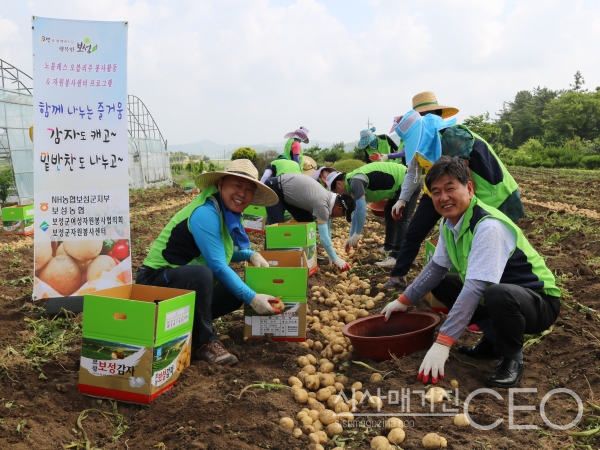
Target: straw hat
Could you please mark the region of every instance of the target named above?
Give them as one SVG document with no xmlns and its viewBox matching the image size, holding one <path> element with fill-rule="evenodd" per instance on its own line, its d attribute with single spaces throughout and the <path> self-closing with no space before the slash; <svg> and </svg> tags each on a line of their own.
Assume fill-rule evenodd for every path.
<svg viewBox="0 0 600 450">
<path fill-rule="evenodd" d="M 303 156 L 303 164 L 302 173 L 309 176 L 313 174 L 316 170 L 317 169 L 317 165 L 315 161 L 311 157 L 304 155 Z"/>
<path fill-rule="evenodd" d="M 309 143 L 309 139 L 308 136 L 309 130 L 304 127 L 301 126 L 300 128 L 292 132 L 290 132 L 284 135 L 284 138 L 296 138 L 307 144 Z"/>
<path fill-rule="evenodd" d="M 426 91 L 418 94 L 413 97 L 412 102 L 412 109 L 420 113 L 429 111 L 438 110 L 442 109 L 442 118 L 446 119 L 447 118 L 453 116 L 460 111 L 456 108 L 448 106 L 439 105 L 436 97 L 434 93 L 430 91 Z"/>
<path fill-rule="evenodd" d="M 252 181 L 257 187 L 254 197 L 251 204 L 257 206 L 271 206 L 277 204 L 279 200 L 277 194 L 268 187 L 259 181 L 258 171 L 249 159 L 238 159 L 229 162 L 224 171 L 209 172 L 198 175 L 195 180 L 195 184 L 201 191 L 210 186 L 216 185 L 219 179 L 232 175 Z"/>
</svg>

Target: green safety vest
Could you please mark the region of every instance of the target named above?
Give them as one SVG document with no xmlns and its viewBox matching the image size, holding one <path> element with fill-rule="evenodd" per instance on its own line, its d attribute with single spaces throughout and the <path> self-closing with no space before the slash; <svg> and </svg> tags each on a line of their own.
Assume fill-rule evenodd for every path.
<svg viewBox="0 0 600 450">
<path fill-rule="evenodd" d="M 290 138 L 286 143 L 284 148 L 284 152 L 283 154 L 289 158 L 292 162 L 296 162 L 293 160 L 292 151 L 292 145 L 294 141 L 294 138 Z M 301 150 L 299 156 L 299 167 L 302 168 L 303 166 L 303 150 L 301 146 Z"/>
<path fill-rule="evenodd" d="M 215 205 L 220 217 L 220 228 L 227 264 L 231 261 L 234 250 L 233 240 L 229 233 L 218 201 L 214 194 L 218 192 L 217 186 L 210 186 L 203 191 L 189 204 L 174 215 L 153 243 L 147 257 L 143 260 L 143 265 L 156 269 L 164 267 L 178 267 L 184 265 L 206 265 L 206 261 L 195 243 L 189 224 L 189 219 L 194 211 L 208 201 L 212 201 Z"/>
<path fill-rule="evenodd" d="M 391 154 L 391 148 L 387 139 L 376 136 L 377 140 L 377 148 L 374 149 L 368 146 L 364 149 L 366 154 L 366 161 L 370 162 L 369 158 L 373 153 L 386 154 Z M 389 159 L 385 162 L 402 163 L 401 157 L 396 159 Z M 399 153 L 404 146 L 404 142 L 400 139 L 400 144 L 398 150 Z"/>
<path fill-rule="evenodd" d="M 301 168 L 295 161 L 291 160 L 285 155 L 280 155 L 279 157 L 270 163 L 271 169 L 273 172 L 273 177 L 278 176 L 284 174 L 294 173 L 301 174 L 302 172 Z"/>
<path fill-rule="evenodd" d="M 468 258 L 470 253 L 475 232 L 480 222 L 488 218 L 495 218 L 501 221 L 517 236 L 515 248 L 509 258 L 499 283 L 513 284 L 555 297 L 560 297 L 560 291 L 555 284 L 555 279 L 551 271 L 547 268 L 543 259 L 525 238 L 521 230 L 504 214 L 498 210 L 487 205 L 474 195 L 470 204 L 463 217 L 462 226 L 456 241 L 453 233 L 446 225 L 446 219 L 443 219 L 442 230 L 449 256 L 454 266 L 458 271 L 461 279 L 464 284 L 468 266 Z"/>
<path fill-rule="evenodd" d="M 407 168 L 401 164 L 389 164 L 386 162 L 373 162 L 373 163 L 362 166 L 351 172 L 346 175 L 345 183 L 347 192 L 351 192 L 350 180 L 358 174 L 362 174 L 366 176 L 368 181 L 365 192 L 365 197 L 367 202 L 376 202 L 381 200 L 394 198 L 403 183 Z"/>
<path fill-rule="evenodd" d="M 486 204 L 499 210 L 508 216 L 511 220 L 516 221 L 525 215 L 517 183 L 496 154 L 491 146 L 481 137 L 463 125 L 456 125 L 446 130 L 441 136 L 442 148 L 442 154 L 470 159 L 469 167 L 473 178 L 476 196 Z M 451 138 L 457 136 L 456 141 Z"/>
</svg>

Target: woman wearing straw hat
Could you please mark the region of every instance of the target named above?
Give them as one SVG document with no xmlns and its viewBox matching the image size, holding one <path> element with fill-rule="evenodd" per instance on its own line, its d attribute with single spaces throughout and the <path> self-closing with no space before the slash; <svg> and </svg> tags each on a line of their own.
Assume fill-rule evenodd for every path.
<svg viewBox="0 0 600 450">
<path fill-rule="evenodd" d="M 386 161 L 388 160 L 405 164 L 404 157 L 404 153 L 398 153 L 399 148 L 397 144 L 392 140 L 390 136 L 383 134 L 375 135 L 376 127 L 372 127 L 369 129 L 365 129 L 360 132 L 360 139 L 357 145 L 358 149 L 364 149 L 364 160 L 367 164 L 373 161 Z"/>
<path fill-rule="evenodd" d="M 301 168 L 303 167 L 303 154 L 300 142 L 307 144 L 310 142 L 308 136 L 309 130 L 302 126 L 299 128 L 292 132 L 285 134 L 284 137 L 288 139 L 285 145 L 283 153 L 291 160 L 296 161 Z"/>
<path fill-rule="evenodd" d="M 194 290 L 196 295 L 193 332 L 192 336 L 193 356 L 197 359 L 221 365 L 235 365 L 238 359 L 225 349 L 212 325 L 212 320 L 237 310 L 244 304 L 251 306 L 258 314 L 275 314 L 280 312 L 272 307 L 270 303 L 277 303 L 274 297 L 257 293 L 250 289 L 229 266 L 229 262 L 250 261 L 254 266 L 268 267 L 268 264 L 260 254 L 250 250 L 250 242 L 240 221 L 242 211 L 249 205 L 268 206 L 278 203 L 278 197 L 274 192 L 258 180 L 258 171 L 250 161 L 244 158 L 229 162 L 224 171 L 210 172 L 198 175 L 195 182 L 201 192 L 191 203 L 176 213 L 154 242 L 148 255 L 136 275 L 136 283 L 148 285 Z"/>
</svg>

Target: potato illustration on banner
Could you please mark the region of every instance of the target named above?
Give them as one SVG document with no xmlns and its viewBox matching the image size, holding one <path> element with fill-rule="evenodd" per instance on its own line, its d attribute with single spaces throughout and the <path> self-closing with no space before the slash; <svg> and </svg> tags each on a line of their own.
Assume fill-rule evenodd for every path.
<svg viewBox="0 0 600 450">
<path fill-rule="evenodd" d="M 81 273 L 77 264 L 73 258 L 67 255 L 59 255 L 47 262 L 39 273 L 39 278 L 62 295 L 66 296 L 70 295 L 80 287 L 81 283 Z"/>
<path fill-rule="evenodd" d="M 100 255 L 103 245 L 103 240 L 83 240 L 81 241 L 65 241 L 61 244 L 66 254 L 67 254 L 80 261 L 86 261 L 94 258 Z"/>
<path fill-rule="evenodd" d="M 182 372 L 183 370 L 184 369 L 190 365 L 191 355 L 191 354 L 190 348 L 187 342 L 183 344 L 183 346 L 181 351 L 177 359 L 176 368 L 178 372 Z"/>
</svg>

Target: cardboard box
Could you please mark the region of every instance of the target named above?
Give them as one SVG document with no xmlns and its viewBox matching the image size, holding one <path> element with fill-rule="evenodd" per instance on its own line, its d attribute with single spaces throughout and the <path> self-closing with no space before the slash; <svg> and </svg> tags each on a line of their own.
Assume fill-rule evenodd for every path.
<svg viewBox="0 0 600 450">
<path fill-rule="evenodd" d="M 259 206 L 249 205 L 243 212 L 242 216 L 243 220 L 244 228 L 247 232 L 251 232 L 265 235 L 266 220 L 267 214 L 265 206 Z"/>
<path fill-rule="evenodd" d="M 316 241 L 317 227 L 315 222 L 297 222 L 293 223 L 282 223 L 266 226 L 266 248 L 269 250 L 275 250 L 294 249 L 304 251 L 306 255 L 308 264 L 309 276 L 312 275 L 318 271 L 317 262 Z"/>
<path fill-rule="evenodd" d="M 184 192 L 190 194 L 199 194 L 200 190 L 196 187 L 194 182 L 186 182 L 183 187 Z"/>
<path fill-rule="evenodd" d="M 82 352 L 79 376 L 78 390 L 84 394 L 134 403 L 149 404 L 159 395 L 172 387 L 183 369 L 189 365 L 191 352 L 191 335 L 194 314 L 195 292 L 191 291 L 133 284 L 97 291 L 84 296 L 82 332 Z"/>
<path fill-rule="evenodd" d="M 307 291 L 308 275 L 306 256 L 302 250 L 285 250 L 283 251 L 261 251 L 260 254 L 269 262 L 270 267 L 255 267 L 247 264 L 245 272 L 245 281 L 248 286 L 258 293 L 272 295 L 281 299 L 285 305 L 285 310 L 282 314 L 274 315 L 259 315 L 249 306 L 245 306 L 245 317 L 244 336 L 253 339 L 263 338 L 267 336 L 276 341 L 293 341 L 300 342 L 306 340 Z"/>
<path fill-rule="evenodd" d="M 449 314 L 449 309 L 442 303 L 438 301 L 432 293 L 428 293 L 424 298 L 428 301 L 432 310 L 445 314 Z M 425 264 L 428 264 L 431 260 L 435 251 L 435 248 L 437 244 L 437 239 L 432 239 L 425 242 Z M 448 272 L 453 273 L 459 273 L 454 267 Z"/>
<path fill-rule="evenodd" d="M 34 233 L 34 205 L 17 205 L 19 206 L 14 206 L 2 208 L 2 216 L 4 232 L 5 235 L 30 235 Z"/>
</svg>

